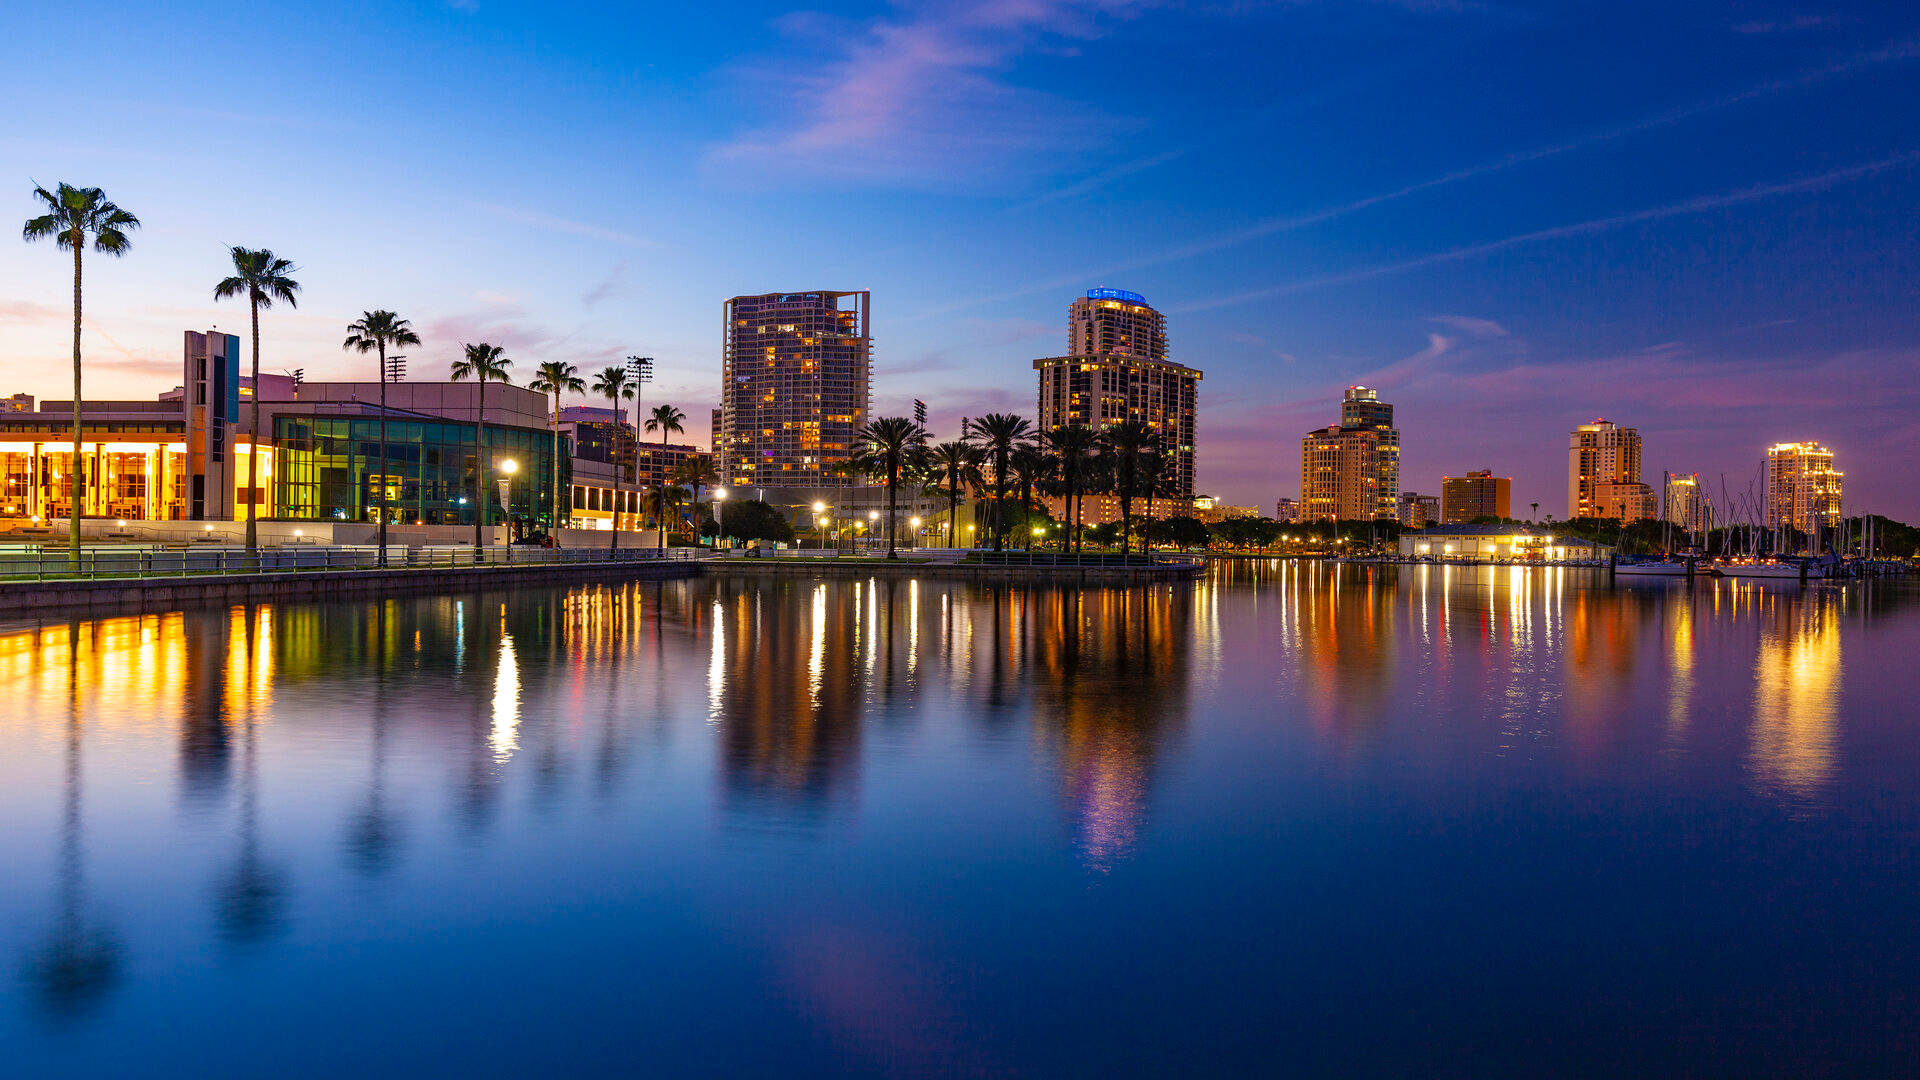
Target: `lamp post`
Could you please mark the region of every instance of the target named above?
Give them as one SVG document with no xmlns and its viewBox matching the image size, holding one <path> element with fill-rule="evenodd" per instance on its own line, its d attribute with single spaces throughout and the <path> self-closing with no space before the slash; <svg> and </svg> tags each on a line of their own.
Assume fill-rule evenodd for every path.
<svg viewBox="0 0 1920 1080">
<path fill-rule="evenodd" d="M 712 496 L 714 503 L 716 522 L 716 540 L 723 549 L 727 547 L 724 530 L 724 504 L 728 494 L 724 487 L 714 488 Z"/>
<path fill-rule="evenodd" d="M 385 358 L 380 374 L 380 454 L 378 548 L 377 565 L 384 568 L 387 564 L 388 522 L 389 517 L 387 471 L 389 459 L 386 393 L 388 381 L 398 381 L 404 377 L 406 354 L 399 354 Z"/>
<path fill-rule="evenodd" d="M 825 545 L 825 530 L 828 519 L 824 516 L 827 508 L 823 501 L 817 501 L 812 505 L 819 537 L 819 548 L 824 553 Z"/>
<path fill-rule="evenodd" d="M 880 516 L 878 510 L 871 510 L 868 512 L 869 530 L 869 536 L 871 536 L 874 529 L 877 529 L 877 523 Z M 873 541 L 869 540 L 869 547 Z"/>
<path fill-rule="evenodd" d="M 506 542 L 511 556 L 513 521 L 510 505 L 510 487 L 513 475 L 517 472 L 517 462 L 512 459 L 505 459 L 497 466 L 502 475 L 497 481 L 500 505 L 505 518 L 507 531 Z"/>
<path fill-rule="evenodd" d="M 912 516 L 909 521 L 910 529 L 910 533 L 911 547 L 917 549 L 922 519 L 917 516 Z"/>
</svg>

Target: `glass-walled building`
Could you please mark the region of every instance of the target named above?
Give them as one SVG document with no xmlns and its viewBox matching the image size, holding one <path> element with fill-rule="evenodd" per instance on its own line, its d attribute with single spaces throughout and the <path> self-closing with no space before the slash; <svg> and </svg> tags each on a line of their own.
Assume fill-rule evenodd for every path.
<svg viewBox="0 0 1920 1080">
<path fill-rule="evenodd" d="M 553 434 L 545 429 L 486 425 L 485 443 L 477 454 L 473 424 L 417 418 L 388 418 L 385 444 L 381 444 L 378 416 L 281 415 L 274 418 L 275 465 L 273 503 L 276 517 L 297 520 L 378 521 L 383 488 L 391 522 L 405 524 L 473 524 L 478 491 L 492 502 L 491 518 L 498 524 L 499 480 L 508 479 L 513 517 L 545 523 L 552 511 Z M 560 463 L 562 489 L 570 480 L 566 462 Z"/>
</svg>

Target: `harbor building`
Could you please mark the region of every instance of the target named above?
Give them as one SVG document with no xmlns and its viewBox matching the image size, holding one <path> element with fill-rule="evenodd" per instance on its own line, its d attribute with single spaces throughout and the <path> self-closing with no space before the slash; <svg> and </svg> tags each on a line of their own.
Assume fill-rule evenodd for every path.
<svg viewBox="0 0 1920 1080">
<path fill-rule="evenodd" d="M 1767 463 L 1767 521 L 1769 528 L 1789 527 L 1811 535 L 1818 527 L 1837 526 L 1842 516 L 1844 474 L 1834 468 L 1834 453 L 1816 441 L 1775 444 L 1769 448 Z"/>
<path fill-rule="evenodd" d="M 1302 492 L 1300 501 L 1302 521 L 1375 520 L 1379 515 L 1378 486 L 1380 482 L 1380 433 L 1372 428 L 1346 428 L 1337 424 L 1308 433 L 1302 440 Z"/>
<path fill-rule="evenodd" d="M 1511 518 L 1510 505 L 1511 478 L 1494 476 L 1489 468 L 1457 477 L 1444 477 L 1442 484 L 1442 501 L 1440 521 L 1446 524 L 1461 524 L 1484 517 Z"/>
<path fill-rule="evenodd" d="M 1569 436 L 1567 518 L 1612 518 L 1627 523 L 1655 517 L 1655 497 L 1650 487 L 1641 482 L 1641 438 L 1636 428 L 1622 427 L 1603 417 L 1579 426 Z"/>
<path fill-rule="evenodd" d="M 1502 523 L 1498 524 L 1448 524 L 1415 532 L 1403 532 L 1398 540 L 1401 558 L 1452 562 L 1605 563 L 1614 553 L 1614 546 L 1574 536 L 1557 535 L 1524 525 Z"/>
<path fill-rule="evenodd" d="M 859 431 L 869 420 L 871 381 L 870 291 L 812 291 L 736 296 L 724 302 L 723 375 L 718 441 L 714 448 L 721 477 L 730 485 L 774 488 L 834 488 L 854 485 L 857 480 L 838 471 L 851 455 Z"/>
<path fill-rule="evenodd" d="M 1075 424 L 1098 428 L 1128 420 L 1140 420 L 1159 434 L 1170 468 L 1171 498 L 1190 500 L 1195 492 L 1197 387 L 1202 371 L 1169 360 L 1164 317 L 1139 294 L 1101 287 L 1070 303 L 1068 321 L 1068 355 L 1033 360 L 1038 377 L 1038 429 L 1044 433 Z"/>
</svg>

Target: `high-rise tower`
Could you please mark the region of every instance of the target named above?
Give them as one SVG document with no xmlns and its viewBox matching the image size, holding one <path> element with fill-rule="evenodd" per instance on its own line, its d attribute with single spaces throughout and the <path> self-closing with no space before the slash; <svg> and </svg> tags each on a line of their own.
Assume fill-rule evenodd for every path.
<svg viewBox="0 0 1920 1080">
<path fill-rule="evenodd" d="M 1394 424 L 1393 405 L 1380 400 L 1377 390 L 1362 386 L 1348 386 L 1342 402 L 1340 427 L 1374 430 L 1379 436 L 1376 454 L 1378 476 L 1375 490 L 1378 505 L 1375 516 L 1379 518 L 1397 517 L 1400 467 L 1400 435 Z"/>
<path fill-rule="evenodd" d="M 1197 387 L 1203 372 L 1168 360 L 1164 316 L 1135 293 L 1101 288 L 1071 302 L 1068 319 L 1069 354 L 1032 361 L 1039 376 L 1038 420 L 1041 432 L 1076 424 L 1098 428 L 1127 420 L 1140 420 L 1159 433 L 1170 464 L 1172 498 L 1189 499 L 1194 494 Z"/>
<path fill-rule="evenodd" d="M 1569 436 L 1568 483 L 1568 518 L 1612 518 L 1628 523 L 1656 516 L 1655 495 L 1641 480 L 1641 438 L 1636 428 L 1622 427 L 1602 417 L 1591 423 L 1579 425 Z"/>
<path fill-rule="evenodd" d="M 870 292 L 817 291 L 738 296 L 724 304 L 722 406 L 715 452 L 721 477 L 728 484 L 761 487 L 850 486 L 852 479 L 833 470 L 848 458 L 860 429 L 868 420 L 871 383 Z"/>
<path fill-rule="evenodd" d="M 1769 528 L 1787 526 L 1811 535 L 1816 526 L 1838 525 L 1842 513 L 1843 473 L 1834 469 L 1834 454 L 1818 442 L 1778 443 L 1769 449 L 1767 468 L 1767 515 Z"/>
</svg>

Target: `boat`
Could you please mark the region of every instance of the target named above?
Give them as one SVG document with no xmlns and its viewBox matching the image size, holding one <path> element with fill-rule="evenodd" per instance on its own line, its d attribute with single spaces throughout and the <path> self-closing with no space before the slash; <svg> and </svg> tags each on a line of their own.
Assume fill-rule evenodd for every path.
<svg viewBox="0 0 1920 1080">
<path fill-rule="evenodd" d="M 1810 564 L 1803 566 L 1798 563 L 1773 560 L 1730 560 L 1714 564 L 1712 570 L 1717 576 L 1730 577 L 1787 580 L 1816 579 L 1824 577 L 1824 568 L 1818 565 Z"/>
<path fill-rule="evenodd" d="M 1617 561 L 1614 567 L 1614 573 L 1619 576 L 1685 577 L 1689 571 L 1686 563 L 1669 560 L 1646 560 L 1626 561 Z"/>
</svg>

